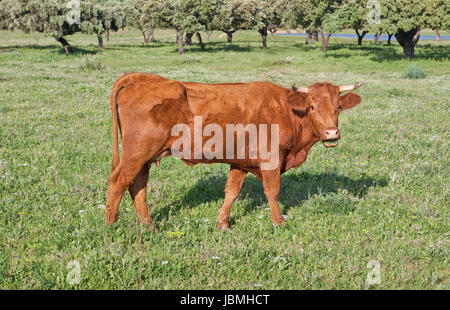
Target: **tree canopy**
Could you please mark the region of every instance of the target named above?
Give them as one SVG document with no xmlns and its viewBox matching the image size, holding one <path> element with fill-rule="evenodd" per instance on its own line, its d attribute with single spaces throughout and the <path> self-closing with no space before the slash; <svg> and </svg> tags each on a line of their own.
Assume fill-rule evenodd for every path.
<svg viewBox="0 0 450 310">
<path fill-rule="evenodd" d="M 322 50 L 326 51 L 330 37 L 334 33 L 343 29 L 353 29 L 358 36 L 358 44 L 362 44 L 362 39 L 370 31 L 395 35 L 399 44 L 403 47 L 404 57 L 414 57 L 414 49 L 419 39 L 421 29 L 430 28 L 436 31 L 449 29 L 450 0 L 265 0 L 87 0 L 0 0 L 0 29 L 19 30 L 26 32 L 41 32 L 51 36 L 61 43 L 69 55 L 71 47 L 63 37 L 78 32 L 89 34 L 96 33 L 99 39 L 99 46 L 103 46 L 102 33 L 109 39 L 110 31 L 116 31 L 127 26 L 140 30 L 146 43 L 154 40 L 153 34 L 154 28 L 172 29 L 177 32 L 178 53 L 183 53 L 184 35 L 188 44 L 195 33 L 203 49 L 200 31 L 221 31 L 227 34 L 227 41 L 231 43 L 234 32 L 243 29 L 258 31 L 261 36 L 263 49 L 267 47 L 267 33 L 283 27 L 304 29 L 310 38 L 312 33 L 320 33 L 322 41 Z M 380 18 L 374 21 L 370 18 L 375 12 Z"/>
<path fill-rule="evenodd" d="M 110 2 L 102 1 L 75 1 L 53 0 L 1 0 L 0 5 L 0 15 L 2 18 L 0 24 L 3 29 L 16 30 L 20 30 L 26 32 L 41 32 L 53 37 L 62 44 L 67 54 L 72 53 L 72 47 L 63 37 L 78 32 L 89 34 L 95 33 L 100 35 L 106 31 L 115 30 L 124 25 L 125 14 L 119 14 L 121 7 Z"/>
</svg>

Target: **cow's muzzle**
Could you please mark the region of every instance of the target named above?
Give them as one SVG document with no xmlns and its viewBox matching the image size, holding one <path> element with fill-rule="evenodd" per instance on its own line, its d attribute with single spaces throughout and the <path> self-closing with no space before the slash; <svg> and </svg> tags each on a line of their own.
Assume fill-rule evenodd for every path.
<svg viewBox="0 0 450 310">
<path fill-rule="evenodd" d="M 340 130 L 336 128 L 337 129 L 331 129 L 325 130 L 323 139 L 322 141 L 325 147 L 334 147 L 338 145 L 338 141 L 340 138 Z"/>
</svg>

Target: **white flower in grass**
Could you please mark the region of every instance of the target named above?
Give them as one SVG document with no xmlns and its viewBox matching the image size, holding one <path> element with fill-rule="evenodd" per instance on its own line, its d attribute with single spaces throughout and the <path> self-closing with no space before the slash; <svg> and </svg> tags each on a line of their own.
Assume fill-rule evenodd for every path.
<svg viewBox="0 0 450 310">
<path fill-rule="evenodd" d="M 284 260 L 284 258 L 280 256 L 276 256 L 274 259 L 275 263 L 276 261 L 280 261 Z"/>
<path fill-rule="evenodd" d="M 217 256 L 212 256 L 211 259 L 214 260 L 220 260 L 221 258 Z"/>
<path fill-rule="evenodd" d="M 100 209 L 105 209 L 106 207 L 107 206 L 101 204 L 96 207 Z"/>
<path fill-rule="evenodd" d="M 84 213 L 85 212 L 87 212 L 87 210 L 79 210 L 79 213 L 80 215 Z"/>
<path fill-rule="evenodd" d="M 161 262 L 163 266 L 164 265 L 168 264 L 168 261 L 163 261 Z"/>
</svg>

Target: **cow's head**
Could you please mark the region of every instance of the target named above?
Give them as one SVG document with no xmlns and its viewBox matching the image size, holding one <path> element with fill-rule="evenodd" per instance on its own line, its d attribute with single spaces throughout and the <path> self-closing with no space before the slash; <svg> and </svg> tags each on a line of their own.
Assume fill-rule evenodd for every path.
<svg viewBox="0 0 450 310">
<path fill-rule="evenodd" d="M 338 127 L 338 118 L 341 111 L 352 108 L 361 102 L 361 97 L 354 93 L 340 94 L 360 88 L 361 84 L 344 86 L 336 86 L 330 83 L 317 83 L 307 87 L 292 87 L 293 91 L 289 97 L 289 101 L 292 105 L 295 112 L 305 117 L 308 117 L 312 125 L 313 134 L 327 147 L 333 147 L 337 146 L 340 135 L 340 131 Z"/>
</svg>

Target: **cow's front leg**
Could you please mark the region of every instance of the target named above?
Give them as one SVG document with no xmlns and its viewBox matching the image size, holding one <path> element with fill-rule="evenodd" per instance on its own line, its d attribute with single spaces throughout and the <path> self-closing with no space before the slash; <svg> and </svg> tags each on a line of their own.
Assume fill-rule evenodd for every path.
<svg viewBox="0 0 450 310">
<path fill-rule="evenodd" d="M 216 228 L 225 231 L 229 228 L 229 224 L 230 212 L 232 204 L 238 196 L 241 190 L 247 172 L 239 169 L 231 168 L 230 172 L 229 172 L 225 188 L 225 198 L 221 210 L 217 219 L 217 223 Z"/>
<path fill-rule="evenodd" d="M 268 200 L 271 213 L 271 218 L 274 225 L 279 225 L 285 221 L 281 213 L 278 202 L 280 189 L 280 172 L 277 168 L 277 170 L 261 170 L 264 192 Z"/>
</svg>

